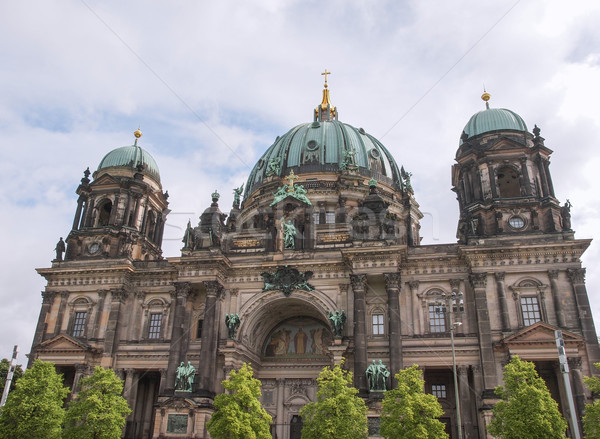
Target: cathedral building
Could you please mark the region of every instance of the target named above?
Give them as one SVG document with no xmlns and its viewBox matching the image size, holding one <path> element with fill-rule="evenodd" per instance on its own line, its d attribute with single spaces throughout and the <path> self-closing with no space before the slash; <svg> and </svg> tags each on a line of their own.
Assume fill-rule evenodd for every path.
<svg viewBox="0 0 600 439">
<path fill-rule="evenodd" d="M 262 404 L 273 417 L 273 438 L 299 439 L 302 423 L 300 408 L 316 398 L 316 378 L 323 367 L 342 361 L 354 374 L 354 384 L 367 402 L 370 435 L 377 438 L 382 388 L 393 386 L 393 373 L 417 363 L 423 370 L 427 391 L 438 397 L 448 432 L 456 439 L 459 426 L 465 438 L 486 438 L 496 386 L 502 383 L 502 368 L 513 355 L 534 362 L 567 419 L 569 404 L 556 348 L 555 331 L 562 330 L 577 418 L 591 397 L 582 380 L 600 359 L 600 353 L 580 259 L 592 240 L 575 238 L 570 219 L 570 204 L 555 197 L 549 164 L 551 152 L 537 126 L 530 132 L 524 120 L 511 110 L 490 107 L 485 93 L 486 108 L 469 118 L 460 136 L 452 171 L 452 187 L 460 208 L 456 243 L 421 246 L 419 222 L 423 216 L 411 184 L 411 174 L 398 164 L 383 144 L 364 130 L 339 121 L 326 84 L 311 121 L 298 125 L 276 139 L 255 164 L 244 187 L 235 190 L 235 199 L 227 214 L 215 190 L 197 224 L 188 223 L 179 257 L 162 257 L 161 242 L 169 210 L 157 163 L 140 145 L 141 131 L 136 131 L 134 144 L 109 151 L 92 174 L 86 170 L 79 186 L 73 224 L 50 267 L 37 270 L 47 281 L 30 357 L 54 362 L 75 394 L 80 380 L 98 365 L 113 368 L 125 381 L 124 395 L 133 411 L 127 420 L 124 438 L 208 438 L 206 424 L 213 411 L 213 397 L 223 391 L 221 381 L 247 361 L 262 384 Z M 365 373 L 372 364 L 382 365 L 392 373 L 377 389 Z"/>
</svg>

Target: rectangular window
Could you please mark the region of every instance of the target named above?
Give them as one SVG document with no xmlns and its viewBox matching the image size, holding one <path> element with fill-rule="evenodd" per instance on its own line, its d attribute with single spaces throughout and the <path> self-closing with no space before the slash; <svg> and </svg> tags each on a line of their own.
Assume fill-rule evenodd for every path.
<svg viewBox="0 0 600 439">
<path fill-rule="evenodd" d="M 326 212 L 326 223 L 329 224 L 334 224 L 335 222 L 335 212 Z"/>
<path fill-rule="evenodd" d="M 162 313 L 151 313 L 150 316 L 148 335 L 148 339 L 158 339 L 160 338 L 162 319 Z"/>
<path fill-rule="evenodd" d="M 320 218 L 320 214 L 318 213 L 313 213 L 313 221 L 315 225 L 317 225 L 321 222 L 319 220 Z"/>
<path fill-rule="evenodd" d="M 201 319 L 199 319 L 197 323 L 196 338 L 197 339 L 201 339 L 202 337 L 203 320 Z"/>
<path fill-rule="evenodd" d="M 429 305 L 429 311 L 430 333 L 441 333 L 446 332 L 446 328 L 445 315 L 442 309 L 438 306 L 434 305 Z"/>
<path fill-rule="evenodd" d="M 541 315 L 538 301 L 537 297 L 521 297 L 521 304 L 524 326 L 529 326 L 541 320 Z"/>
<path fill-rule="evenodd" d="M 88 313 L 84 311 L 83 312 L 79 311 L 75 313 L 73 324 L 72 336 L 77 337 L 84 337 L 86 318 Z"/>
<path fill-rule="evenodd" d="M 435 396 L 440 399 L 445 399 L 446 397 L 446 385 L 444 384 L 433 384 L 431 393 Z"/>
<path fill-rule="evenodd" d="M 384 327 L 383 314 L 374 314 L 373 316 L 372 314 L 373 331 L 373 335 L 383 335 L 384 333 Z"/>
</svg>

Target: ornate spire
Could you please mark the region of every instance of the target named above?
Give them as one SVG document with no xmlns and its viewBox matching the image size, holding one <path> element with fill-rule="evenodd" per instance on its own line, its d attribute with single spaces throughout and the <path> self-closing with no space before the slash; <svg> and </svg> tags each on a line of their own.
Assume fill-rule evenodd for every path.
<svg viewBox="0 0 600 439">
<path fill-rule="evenodd" d="M 325 76 L 325 80 L 323 92 L 323 96 L 321 104 L 315 108 L 315 116 L 314 120 L 318 121 L 337 120 L 337 112 L 336 107 L 331 104 L 330 99 L 328 86 L 327 79 L 327 75 L 332 74 L 326 70 L 320 74 Z"/>
</svg>

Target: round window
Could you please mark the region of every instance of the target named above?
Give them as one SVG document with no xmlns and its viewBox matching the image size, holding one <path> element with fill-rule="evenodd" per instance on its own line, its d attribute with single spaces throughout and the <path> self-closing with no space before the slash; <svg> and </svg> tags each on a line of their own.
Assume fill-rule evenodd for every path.
<svg viewBox="0 0 600 439">
<path fill-rule="evenodd" d="M 307 144 L 307 149 L 311 151 L 317 150 L 319 146 L 315 140 L 310 140 Z"/>
<path fill-rule="evenodd" d="M 377 159 L 379 159 L 381 156 L 380 152 L 376 149 L 374 148 L 370 150 L 370 154 L 372 158 Z"/>
<path fill-rule="evenodd" d="M 514 216 L 509 219 L 509 224 L 512 228 L 516 229 L 520 229 L 524 227 L 525 223 L 522 217 Z"/>
</svg>

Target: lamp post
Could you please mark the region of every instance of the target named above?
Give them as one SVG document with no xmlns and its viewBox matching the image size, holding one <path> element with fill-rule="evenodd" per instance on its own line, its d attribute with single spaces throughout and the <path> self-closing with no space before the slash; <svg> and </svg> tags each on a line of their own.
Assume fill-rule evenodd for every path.
<svg viewBox="0 0 600 439">
<path fill-rule="evenodd" d="M 442 300 L 436 300 L 436 312 L 441 313 L 448 314 L 450 331 L 452 357 L 454 389 L 456 405 L 456 419 L 457 423 L 458 439 L 462 439 L 462 433 L 461 412 L 458 386 L 454 336 L 455 327 L 460 326 L 462 322 L 454 322 L 454 313 L 458 314 L 464 311 L 463 293 L 453 291 L 448 298 L 445 293 L 442 293 Z"/>
</svg>

